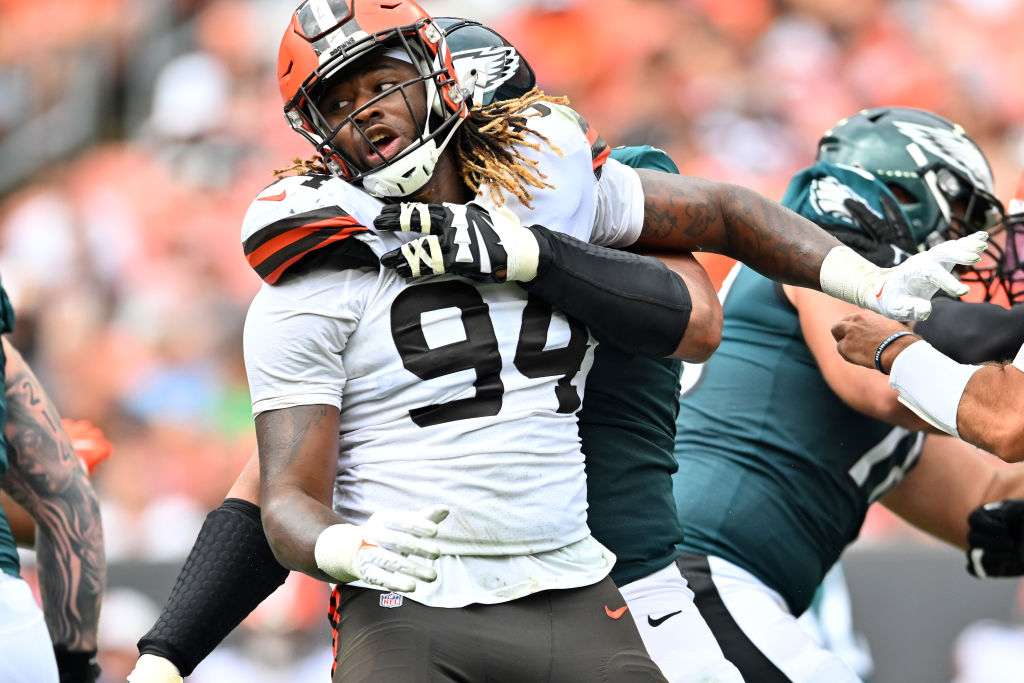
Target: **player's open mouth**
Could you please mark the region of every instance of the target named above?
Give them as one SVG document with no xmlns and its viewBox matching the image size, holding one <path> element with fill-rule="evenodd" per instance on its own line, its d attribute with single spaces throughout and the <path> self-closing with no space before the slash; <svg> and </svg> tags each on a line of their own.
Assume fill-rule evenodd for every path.
<svg viewBox="0 0 1024 683">
<path fill-rule="evenodd" d="M 367 161 L 371 167 L 393 158 L 400 150 L 400 140 L 398 136 L 384 135 L 377 135 L 370 138 L 370 143 L 367 153 Z"/>
</svg>

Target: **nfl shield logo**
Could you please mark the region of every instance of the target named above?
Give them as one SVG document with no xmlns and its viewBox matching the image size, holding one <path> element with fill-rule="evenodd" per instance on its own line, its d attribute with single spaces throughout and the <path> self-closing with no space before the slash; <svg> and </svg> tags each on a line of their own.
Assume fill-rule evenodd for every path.
<svg viewBox="0 0 1024 683">
<path fill-rule="evenodd" d="M 380 607 L 391 608 L 395 608 L 401 606 L 403 602 L 403 596 L 392 591 L 391 593 L 381 594 L 379 600 Z"/>
</svg>

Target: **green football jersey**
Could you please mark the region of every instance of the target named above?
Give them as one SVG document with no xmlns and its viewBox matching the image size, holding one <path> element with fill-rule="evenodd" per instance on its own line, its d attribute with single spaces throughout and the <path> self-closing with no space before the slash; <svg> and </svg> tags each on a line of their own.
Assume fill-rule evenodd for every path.
<svg viewBox="0 0 1024 683">
<path fill-rule="evenodd" d="M 685 537 L 680 547 L 689 552 L 718 556 L 746 569 L 782 596 L 797 616 L 809 606 L 818 584 L 846 546 L 856 538 L 870 504 L 890 490 L 917 461 L 923 435 L 870 418 L 848 407 L 826 384 L 802 335 L 796 311 L 777 284 L 740 265 L 725 283 L 723 342 L 707 364 L 686 367 L 675 443 L 679 469 L 675 476 L 675 498 Z"/>
<path fill-rule="evenodd" d="M 648 575 L 671 564 L 677 555 L 676 546 L 682 536 L 673 499 L 671 475 L 677 466 L 673 453 L 677 395 L 681 370 L 681 362 L 627 354 L 610 345 L 599 343 L 585 389 L 579 422 L 588 486 L 588 523 L 594 536 L 617 555 L 611 575 L 616 584 L 620 586 Z M 610 156 L 627 165 L 678 173 L 678 169 L 665 153 L 651 147 L 614 148 Z"/>
<path fill-rule="evenodd" d="M 10 524 L 4 511 L 0 507 L 0 571 L 18 577 L 20 565 L 16 546 Z M 0 393 L 0 483 L 9 465 L 7 454 L 7 444 L 4 435 L 8 411 L 5 397 Z M 14 318 L 13 310 L 5 290 L 0 284 L 0 334 L 7 333 L 13 330 Z M 0 346 L 0 378 L 3 378 L 3 370 L 6 366 L 6 357 Z"/>
</svg>

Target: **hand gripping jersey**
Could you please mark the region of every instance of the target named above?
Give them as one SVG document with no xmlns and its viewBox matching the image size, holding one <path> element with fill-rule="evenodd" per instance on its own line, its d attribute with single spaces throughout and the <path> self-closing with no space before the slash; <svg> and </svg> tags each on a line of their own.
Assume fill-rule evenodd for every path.
<svg viewBox="0 0 1024 683">
<path fill-rule="evenodd" d="M 19 576 L 20 564 L 16 545 L 8 519 L 2 508 L 0 508 L 0 571 L 13 576 Z M 7 445 L 4 430 L 7 420 L 8 411 L 6 399 L 0 395 L 0 483 L 9 465 L 7 454 Z M 14 312 L 5 290 L 0 284 L 0 334 L 10 333 L 13 329 L 14 323 Z M 4 376 L 3 371 L 6 366 L 6 356 L 0 346 L 0 379 Z"/>
<path fill-rule="evenodd" d="M 512 599 L 539 590 L 591 584 L 606 574 L 613 557 L 589 537 L 586 521 L 586 488 L 576 418 L 594 345 L 586 329 L 512 284 L 479 284 L 454 277 L 407 281 L 392 272 L 361 264 L 399 245 L 402 236 L 372 231 L 381 203 L 349 184 L 333 178 L 285 178 L 262 192 L 246 216 L 242 238 L 252 265 L 277 275 L 278 285 L 264 285 L 251 306 L 245 329 L 245 355 L 255 413 L 300 405 L 327 404 L 341 408 L 341 435 L 334 508 L 348 522 L 361 523 L 380 508 L 414 509 L 443 501 L 453 508 L 437 539 L 442 548 L 438 580 L 410 596 L 429 605 L 447 606 Z M 576 115 L 564 108 L 547 104 L 530 123 L 556 145 L 562 154 L 542 148 L 541 170 L 557 189 L 533 192 L 535 210 L 507 202 L 525 224 L 539 224 L 599 243 L 620 243 L 634 240 L 642 220 L 642 195 L 636 175 L 612 161 L 604 165 L 602 182 L 596 181 L 594 148 Z M 354 267 L 316 269 L 280 280 L 281 264 L 322 250 L 330 260 L 337 244 L 348 244 L 341 256 L 360 255 Z M 490 193 L 484 190 L 478 200 L 486 205 Z"/>
<path fill-rule="evenodd" d="M 744 266 L 737 266 L 723 286 L 724 327 L 721 346 L 705 365 L 686 367 L 676 437 L 676 457 L 680 465 L 673 484 L 684 535 L 682 550 L 723 558 L 745 569 L 783 596 L 794 616 L 806 610 L 820 581 L 846 546 L 856 538 L 870 504 L 884 495 L 916 464 L 923 436 L 866 416 L 848 407 L 827 385 L 803 339 L 797 313 L 778 285 Z M 840 181 L 841 174 L 863 177 L 851 169 L 826 178 L 817 174 L 798 174 L 783 203 L 812 220 L 842 220 L 842 196 L 860 195 L 877 209 L 879 190 L 868 182 L 851 187 Z"/>
</svg>

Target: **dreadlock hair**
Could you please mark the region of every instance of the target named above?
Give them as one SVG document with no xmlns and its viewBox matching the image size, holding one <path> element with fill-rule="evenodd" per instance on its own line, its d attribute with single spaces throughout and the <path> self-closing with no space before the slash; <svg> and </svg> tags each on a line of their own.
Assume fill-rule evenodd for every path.
<svg viewBox="0 0 1024 683">
<path fill-rule="evenodd" d="M 550 97 L 535 88 L 519 98 L 494 102 L 486 107 L 474 108 L 469 118 L 456 132 L 454 141 L 462 179 L 475 195 L 479 193 L 481 186 L 486 184 L 496 205 L 504 202 L 504 190 L 513 195 L 529 209 L 532 197 L 526 186 L 541 188 L 555 187 L 545 181 L 546 176 L 538 170 L 536 161 L 525 157 L 515 145 L 540 151 L 541 141 L 561 156 L 561 151 L 545 136 L 527 127 L 527 119 L 540 113 L 522 114 L 525 109 L 538 102 L 569 104 L 566 97 Z M 527 135 L 534 135 L 540 142 L 528 141 Z"/>
<path fill-rule="evenodd" d="M 562 151 L 545 136 L 529 128 L 526 120 L 541 113 L 522 114 L 525 109 L 541 101 L 567 105 L 569 98 L 549 96 L 535 88 L 518 98 L 499 101 L 483 107 L 473 107 L 468 119 L 457 129 L 453 139 L 463 182 L 476 194 L 486 185 L 493 201 L 500 205 L 504 200 L 504 192 L 510 193 L 530 209 L 532 197 L 527 187 L 552 188 L 538 168 L 535 160 L 525 157 L 516 145 L 540 151 L 542 142 L 561 156 Z M 307 173 L 330 174 L 321 156 L 317 155 L 308 159 L 294 158 L 291 166 L 273 171 L 276 177 Z M 527 140 L 532 134 L 538 141 Z"/>
</svg>

